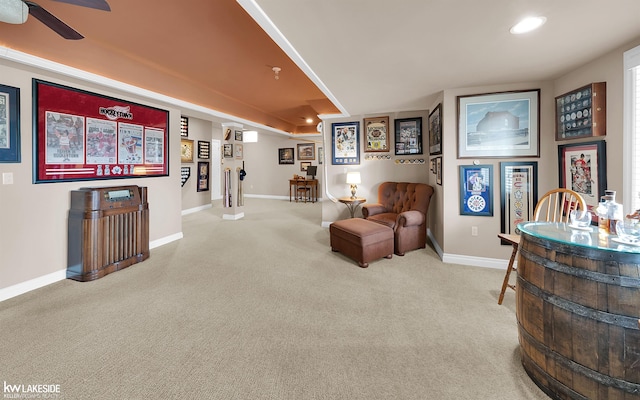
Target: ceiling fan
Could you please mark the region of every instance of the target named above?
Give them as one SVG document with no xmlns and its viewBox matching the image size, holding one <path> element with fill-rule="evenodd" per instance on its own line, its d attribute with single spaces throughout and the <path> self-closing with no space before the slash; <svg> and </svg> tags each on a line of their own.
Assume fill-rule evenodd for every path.
<svg viewBox="0 0 640 400">
<path fill-rule="evenodd" d="M 36 18 L 61 36 L 66 39 L 75 40 L 85 38 L 79 33 L 36 3 L 31 1 L 21 0 L 0 0 L 0 22 L 16 24 L 21 24 L 25 23 L 29 14 Z M 110 7 L 106 0 L 52 0 L 74 5 L 96 9 L 106 11 L 111 11 Z"/>
</svg>

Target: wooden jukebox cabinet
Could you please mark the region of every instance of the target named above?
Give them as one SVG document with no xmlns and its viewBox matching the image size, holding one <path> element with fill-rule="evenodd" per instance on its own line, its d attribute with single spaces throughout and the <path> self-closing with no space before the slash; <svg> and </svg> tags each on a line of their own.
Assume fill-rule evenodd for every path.
<svg viewBox="0 0 640 400">
<path fill-rule="evenodd" d="M 71 192 L 71 204 L 68 221 L 68 257 L 67 278 L 82 281 L 91 281 L 149 258 L 149 213 L 147 199 L 147 187 L 121 186 L 119 187 L 83 188 Z"/>
</svg>

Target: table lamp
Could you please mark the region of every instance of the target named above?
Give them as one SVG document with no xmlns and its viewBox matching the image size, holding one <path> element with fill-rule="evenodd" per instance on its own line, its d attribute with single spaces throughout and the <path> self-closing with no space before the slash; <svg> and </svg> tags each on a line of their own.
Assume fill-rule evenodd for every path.
<svg viewBox="0 0 640 400">
<path fill-rule="evenodd" d="M 346 184 L 350 184 L 351 192 L 351 199 L 355 199 L 356 197 L 355 193 L 356 195 L 357 184 L 361 183 L 361 181 L 360 172 L 349 172 L 347 173 Z"/>
</svg>

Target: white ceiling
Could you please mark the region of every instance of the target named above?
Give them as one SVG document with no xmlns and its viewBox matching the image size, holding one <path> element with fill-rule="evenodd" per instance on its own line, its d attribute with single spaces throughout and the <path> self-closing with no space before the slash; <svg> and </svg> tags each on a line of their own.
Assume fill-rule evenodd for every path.
<svg viewBox="0 0 640 400">
<path fill-rule="evenodd" d="M 517 82 L 555 79 L 587 62 L 640 37 L 640 0 L 320 0 L 237 0 L 256 19 L 256 9 L 261 9 L 276 28 L 270 29 L 264 21 L 256 21 L 278 42 L 273 33 L 279 31 L 349 114 L 353 115 L 429 108 L 428 98 L 444 89 Z M 538 31 L 518 36 L 509 33 L 509 28 L 524 16 L 541 15 L 547 18 L 546 24 Z"/>
</svg>

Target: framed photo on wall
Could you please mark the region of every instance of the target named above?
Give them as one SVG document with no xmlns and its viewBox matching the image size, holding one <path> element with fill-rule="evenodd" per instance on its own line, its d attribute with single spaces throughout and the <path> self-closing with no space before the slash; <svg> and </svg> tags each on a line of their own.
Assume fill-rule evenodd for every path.
<svg viewBox="0 0 640 400">
<path fill-rule="evenodd" d="M 203 159 L 209 159 L 210 157 L 210 151 L 211 143 L 208 141 L 198 141 L 197 144 L 198 158 Z"/>
<path fill-rule="evenodd" d="M 493 165 L 459 165 L 460 183 L 460 215 L 489 216 L 493 216 Z"/>
<path fill-rule="evenodd" d="M 567 188 L 578 192 L 584 199 L 587 204 L 588 209 L 595 215 L 595 209 L 604 193 L 607 185 L 606 162 L 606 144 L 604 140 L 587 142 L 562 145 L 558 145 L 559 181 L 559 187 Z"/>
<path fill-rule="evenodd" d="M 438 185 L 442 185 L 442 157 L 440 156 L 435 158 L 435 166 L 436 182 Z"/>
<path fill-rule="evenodd" d="M 533 90 L 482 94 L 476 95 L 458 96 L 458 158 L 486 158 L 539 157 L 539 127 L 540 89 Z"/>
<path fill-rule="evenodd" d="M 297 146 L 298 160 L 315 160 L 315 143 L 298 143 Z"/>
<path fill-rule="evenodd" d="M 223 158 L 233 158 L 233 144 L 230 144 L 227 143 L 223 144 Z"/>
<path fill-rule="evenodd" d="M 197 192 L 209 191 L 209 162 L 200 161 L 198 164 L 198 175 Z"/>
<path fill-rule="evenodd" d="M 300 170 L 304 172 L 306 172 L 308 167 L 311 166 L 312 163 L 310 162 L 301 162 L 300 165 Z"/>
<path fill-rule="evenodd" d="M 365 137 L 364 146 L 364 152 L 387 152 L 390 150 L 389 137 L 389 119 L 388 115 L 383 117 L 364 118 L 364 133 Z"/>
<path fill-rule="evenodd" d="M 19 163 L 21 158 L 20 147 L 20 101 L 19 97 L 21 89 L 4 85 L 0 85 L 0 163 Z"/>
<path fill-rule="evenodd" d="M 423 153 L 422 146 L 422 120 L 421 116 L 416 118 L 395 119 L 395 155 L 410 155 L 421 154 Z"/>
<path fill-rule="evenodd" d="M 279 148 L 278 151 L 278 161 L 280 165 L 294 164 L 295 161 L 294 156 L 294 148 Z"/>
<path fill-rule="evenodd" d="M 98 180 L 162 176 L 169 176 L 169 111 L 36 79 L 32 79 L 33 89 L 33 134 L 34 152 L 33 183 L 40 183 L 87 180 Z"/>
<path fill-rule="evenodd" d="M 429 155 L 437 155 L 442 154 L 442 137 L 441 102 L 435 108 L 429 115 Z"/>
<path fill-rule="evenodd" d="M 360 165 L 360 149 L 359 126 L 359 122 L 348 122 L 344 123 L 332 123 L 332 144 L 333 152 L 332 163 L 334 165 Z"/>
<path fill-rule="evenodd" d="M 194 141 L 189 139 L 186 139 L 182 138 L 181 141 L 181 162 L 184 163 L 189 163 L 193 162 L 194 150 Z"/>
<path fill-rule="evenodd" d="M 500 162 L 501 194 L 501 233 L 512 234 L 516 233 L 516 228 L 519 223 L 532 220 L 535 207 L 538 199 L 537 186 L 537 162 Z M 510 243 L 503 242 L 505 245 Z"/>
</svg>

